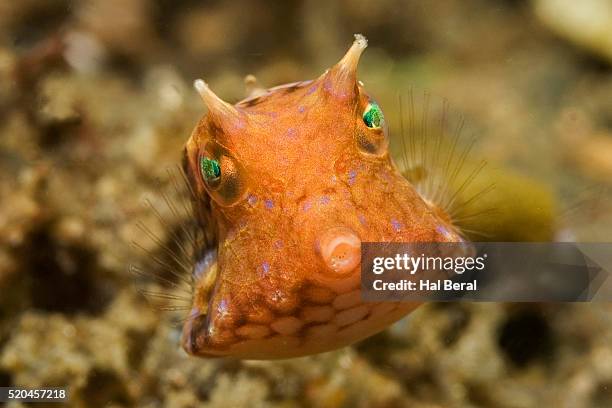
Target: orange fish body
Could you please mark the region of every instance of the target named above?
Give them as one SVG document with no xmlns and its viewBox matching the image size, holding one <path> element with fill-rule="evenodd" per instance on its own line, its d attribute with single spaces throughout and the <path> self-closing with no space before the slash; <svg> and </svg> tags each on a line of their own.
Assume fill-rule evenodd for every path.
<svg viewBox="0 0 612 408">
<path fill-rule="evenodd" d="M 184 167 L 195 196 L 196 215 L 213 233 L 216 244 L 196 266 L 192 309 L 183 328 L 183 347 L 188 353 L 202 357 L 217 356 L 259 359 L 287 358 L 317 353 L 339 348 L 377 333 L 415 308 L 417 303 L 363 303 L 360 294 L 360 246 L 362 242 L 454 242 L 463 240 L 443 212 L 426 202 L 400 173 L 390 158 L 383 113 L 356 79 L 357 62 L 367 43 L 364 37 L 357 35 L 354 43 L 342 60 L 317 79 L 273 88 L 262 95 L 231 105 L 217 98 L 203 81 L 196 81 L 196 86 L 208 108 L 208 114 L 201 119 L 186 145 Z"/>
</svg>

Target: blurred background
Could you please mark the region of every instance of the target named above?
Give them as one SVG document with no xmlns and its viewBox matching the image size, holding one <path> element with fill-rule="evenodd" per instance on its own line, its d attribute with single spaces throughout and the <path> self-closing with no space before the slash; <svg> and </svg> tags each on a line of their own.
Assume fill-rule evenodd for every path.
<svg viewBox="0 0 612 408">
<path fill-rule="evenodd" d="M 180 331 L 174 316 L 158 312 L 140 295 L 127 265 L 147 257 L 130 244 L 142 234 L 135 226 L 141 220 L 165 240 L 169 237 L 142 200 L 167 185 L 166 171 L 179 163 L 181 149 L 204 109 L 190 83 L 202 76 L 221 97 L 234 103 L 245 96 L 244 76 L 254 74 L 265 87 L 316 77 L 344 54 L 356 32 L 366 35 L 370 45 L 361 61 L 359 77 L 393 119 L 399 93 L 414 87 L 446 98 L 479 136 L 477 155 L 513 177 L 529 177 L 529 192 L 553 197 L 555 211 L 505 214 L 522 221 L 492 232 L 497 240 L 530 239 L 528 225 L 543 215 L 551 238 L 585 236 L 593 238 L 611 230 L 611 202 L 605 192 L 612 183 L 612 2 L 608 0 L 384 0 L 300 1 L 44 0 L 0 1 L 0 386 L 67 386 L 71 394 L 71 406 L 218 407 L 291 406 L 352 407 L 612 407 L 612 309 L 609 304 L 427 304 L 382 334 L 351 347 L 322 355 L 277 362 L 244 362 L 188 358 L 178 346 Z M 495 197 L 500 202 L 524 202 L 526 180 Z M 183 221 L 167 211 L 172 226 Z M 160 248 L 151 242 L 145 248 L 155 254 Z"/>
</svg>

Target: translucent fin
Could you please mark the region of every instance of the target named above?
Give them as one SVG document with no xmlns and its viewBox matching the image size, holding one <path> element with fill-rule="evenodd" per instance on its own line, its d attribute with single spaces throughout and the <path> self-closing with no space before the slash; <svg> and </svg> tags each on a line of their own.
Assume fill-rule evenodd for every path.
<svg viewBox="0 0 612 408">
<path fill-rule="evenodd" d="M 153 306 L 162 311 L 186 311 L 191 309 L 194 283 L 193 266 L 202 249 L 213 245 L 211 234 L 206 234 L 194 217 L 192 206 L 194 194 L 181 167 L 167 169 L 166 175 L 155 183 L 154 193 L 142 201 L 148 212 L 148 219 L 136 221 L 137 238 L 132 242 L 138 260 L 129 265 L 129 270 L 137 279 L 137 285 L 139 290 Z"/>
<path fill-rule="evenodd" d="M 463 116 L 450 108 L 449 104 L 445 99 L 433 96 L 426 92 L 409 91 L 397 99 L 398 112 L 395 118 L 390 117 L 392 154 L 405 177 L 414 184 L 417 190 L 427 202 L 443 211 L 454 224 L 470 239 L 476 241 L 552 241 L 556 239 L 559 229 L 559 200 L 550 183 L 539 182 L 529 175 L 525 175 L 496 163 L 487 163 L 484 154 L 478 151 L 478 133 L 467 125 Z"/>
<path fill-rule="evenodd" d="M 469 235 L 479 234 L 470 228 L 470 219 L 492 212 L 494 208 L 483 208 L 477 204 L 480 198 L 494 189 L 494 182 L 486 184 L 478 183 L 478 188 L 473 188 L 486 165 L 486 160 L 478 159 L 475 153 L 476 136 L 468 133 L 463 116 L 451 110 L 447 100 L 433 96 L 427 92 L 417 92 L 410 90 L 405 94 L 398 96 L 395 121 L 391 120 L 391 150 L 395 160 L 403 175 L 410 181 L 425 200 L 448 215 L 450 221 Z"/>
</svg>

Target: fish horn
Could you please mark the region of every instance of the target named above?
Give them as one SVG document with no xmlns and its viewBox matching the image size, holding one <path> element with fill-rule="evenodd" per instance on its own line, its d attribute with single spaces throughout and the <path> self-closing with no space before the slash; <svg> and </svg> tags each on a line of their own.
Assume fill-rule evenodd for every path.
<svg viewBox="0 0 612 408">
<path fill-rule="evenodd" d="M 344 57 L 325 74 L 325 88 L 334 94 L 341 97 L 351 97 L 356 94 L 357 86 L 357 68 L 360 57 L 368 43 L 366 38 L 360 34 L 355 34 L 355 39 L 352 45 Z"/>
<path fill-rule="evenodd" d="M 207 108 L 211 119 L 223 128 L 225 124 L 234 124 L 240 121 L 240 113 L 234 106 L 224 101 L 215 94 L 210 88 L 206 82 L 201 79 L 194 80 L 194 86 L 198 93 L 199 93 Z"/>
</svg>

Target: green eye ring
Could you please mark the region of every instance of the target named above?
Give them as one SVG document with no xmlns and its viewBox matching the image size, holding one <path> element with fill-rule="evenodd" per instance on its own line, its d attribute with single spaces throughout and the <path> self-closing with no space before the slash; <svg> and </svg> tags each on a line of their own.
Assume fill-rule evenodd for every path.
<svg viewBox="0 0 612 408">
<path fill-rule="evenodd" d="M 200 170 L 203 178 L 206 183 L 210 185 L 214 185 L 219 182 L 221 175 L 221 168 L 220 164 L 217 160 L 206 157 L 200 157 Z"/>
<path fill-rule="evenodd" d="M 372 101 L 367 105 L 363 115 L 363 120 L 367 127 L 374 129 L 377 129 L 382 127 L 384 123 L 384 116 L 381 109 L 377 103 Z"/>
</svg>

